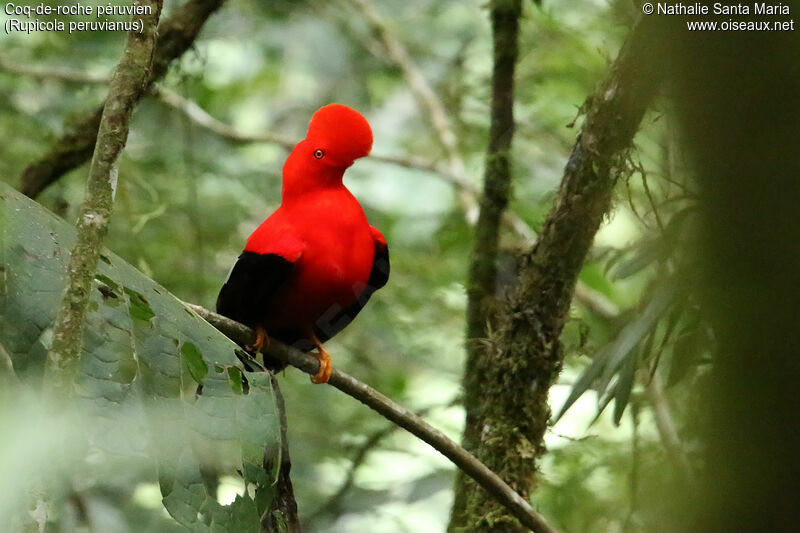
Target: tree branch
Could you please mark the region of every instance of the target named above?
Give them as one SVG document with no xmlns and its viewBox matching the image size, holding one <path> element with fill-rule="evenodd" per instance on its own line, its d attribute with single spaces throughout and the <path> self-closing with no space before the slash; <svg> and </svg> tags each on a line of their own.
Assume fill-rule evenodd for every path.
<svg viewBox="0 0 800 533">
<path fill-rule="evenodd" d="M 498 326 L 489 339 L 490 346 L 476 363 L 475 375 L 481 376 L 481 400 L 471 417 L 479 439 L 476 455 L 521 493 L 526 494 L 535 487 L 537 461 L 545 452 L 543 438 L 549 419 L 548 393 L 561 368 L 564 356 L 559 340 L 583 263 L 604 216 L 610 210 L 616 177 L 624 166 L 625 155 L 662 78 L 658 59 L 651 56 L 654 45 L 653 29 L 659 26 L 651 19 L 644 19 L 633 28 L 606 78 L 584 105 L 586 117 L 566 167 L 558 195 L 535 246 L 522 257 L 518 281 L 498 319 Z M 518 522 L 504 510 L 476 490 L 467 496 L 469 520 L 465 524 L 470 531 L 519 531 Z"/>
<path fill-rule="evenodd" d="M 301 533 L 302 529 L 298 518 L 297 507 L 290 475 L 291 469 L 291 464 L 287 434 L 288 430 L 285 403 L 276 377 L 270 373 L 270 380 L 275 396 L 276 405 L 280 419 L 281 449 L 277 457 L 280 462 L 277 481 L 274 486 L 263 490 L 275 491 L 269 507 L 261 518 L 261 533 Z M 270 450 L 266 450 L 264 458 L 264 472 L 274 471 L 270 462 L 277 458 Z"/>
<path fill-rule="evenodd" d="M 676 429 L 667 401 L 665 397 L 661 380 L 658 374 L 654 374 L 646 386 L 646 392 L 653 409 L 654 418 L 661 441 L 668 455 L 686 481 L 693 486 L 696 480 L 692 467 L 684 450 Z"/>
<path fill-rule="evenodd" d="M 476 481 L 523 523 L 537 533 L 555 533 L 554 529 L 518 494 L 496 474 L 457 444 L 409 410 L 399 405 L 384 395 L 334 367 L 329 384 L 364 404 L 433 447 Z M 209 322 L 213 326 L 232 340 L 242 346 L 254 344 L 255 333 L 246 326 L 199 306 L 186 303 L 187 307 Z M 267 354 L 276 358 L 310 375 L 317 374 L 319 367 L 319 361 L 310 355 L 272 339 Z"/>
<path fill-rule="evenodd" d="M 142 0 L 141 6 L 146 12 L 141 16 L 142 32 L 133 30 L 129 33 L 123 55 L 112 77 L 98 132 L 84 200 L 77 224 L 77 242 L 71 253 L 66 290 L 53 327 L 53 342 L 47 358 L 46 375 L 56 392 L 71 394 L 73 373 L 79 358 L 84 320 L 89 300 L 89 295 L 103 241 L 111 215 L 117 176 L 117 160 L 126 143 L 130 118 L 136 103 L 145 89 L 148 72 L 152 62 L 156 30 L 163 0 Z"/>
<path fill-rule="evenodd" d="M 38 160 L 27 166 L 22 173 L 20 191 L 33 199 L 64 174 L 82 164 L 90 158 L 96 141 L 103 108 L 102 104 L 94 111 L 83 117 L 72 130 L 60 138 L 52 149 Z M 156 46 L 149 75 L 146 79 L 146 88 L 162 77 L 173 60 L 179 57 L 191 46 L 208 17 L 220 7 L 224 0 L 189 0 L 184 6 L 158 28 Z"/>
<path fill-rule="evenodd" d="M 238 143 L 259 143 L 276 144 L 287 150 L 292 150 L 299 141 L 287 136 L 265 132 L 254 134 L 248 134 L 237 131 L 234 127 L 215 118 L 193 101 L 185 98 L 176 92 L 160 85 L 151 90 L 162 102 L 181 112 L 188 118 L 198 125 L 222 137 Z"/>
<path fill-rule="evenodd" d="M 287 150 L 292 150 L 299 140 L 284 135 L 265 132 L 250 134 L 241 132 L 232 126 L 214 117 L 196 103 L 165 87 L 159 87 L 152 90 L 162 102 L 179 111 L 198 125 L 222 137 L 238 143 L 260 143 L 275 144 Z M 436 174 L 446 181 L 459 188 L 463 188 L 474 194 L 478 190 L 462 175 L 456 175 L 432 162 L 410 156 L 386 155 L 371 153 L 368 158 L 371 160 Z"/>
<path fill-rule="evenodd" d="M 350 467 L 344 480 L 334 494 L 308 516 L 303 521 L 305 525 L 313 523 L 319 517 L 323 515 L 335 512 L 344 498 L 355 482 L 356 472 L 366 460 L 369 453 L 379 445 L 381 441 L 393 432 L 399 428 L 394 424 L 390 424 L 385 427 L 369 435 L 365 441 L 357 448 L 356 452 L 353 456 Z M 431 408 L 418 410 L 415 414 L 420 417 L 424 416 Z"/>
<path fill-rule="evenodd" d="M 489 139 L 485 163 L 484 187 L 480 202 L 480 211 L 475 229 L 474 246 L 471 257 L 467 286 L 466 362 L 463 381 L 466 415 L 463 444 L 470 451 L 477 451 L 481 429 L 478 423 L 479 406 L 483 401 L 481 376 L 478 362 L 491 347 L 480 340 L 486 339 L 496 316 L 497 307 L 496 288 L 498 252 L 502 217 L 508 206 L 512 180 L 510 154 L 514 128 L 513 106 L 514 102 L 514 77 L 518 53 L 519 20 L 522 9 L 521 0 L 496 0 L 490 3 L 493 47 L 492 95 Z M 467 525 L 470 521 L 467 508 L 469 496 L 476 487 L 466 488 L 470 481 L 459 472 L 456 477 L 455 496 L 448 531 L 454 531 Z"/>
<path fill-rule="evenodd" d="M 106 75 L 101 75 L 91 74 L 83 71 L 50 66 L 45 67 L 41 66 L 33 66 L 16 63 L 0 58 L 0 70 L 12 74 L 32 77 L 39 80 L 50 79 L 54 79 L 69 83 L 90 84 L 105 84 L 109 82 L 109 77 Z"/>
</svg>

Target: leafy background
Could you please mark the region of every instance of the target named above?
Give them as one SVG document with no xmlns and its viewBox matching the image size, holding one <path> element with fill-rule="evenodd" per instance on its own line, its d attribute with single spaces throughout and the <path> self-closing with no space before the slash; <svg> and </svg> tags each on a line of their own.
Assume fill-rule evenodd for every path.
<svg viewBox="0 0 800 533">
<path fill-rule="evenodd" d="M 668 517 L 670 502 L 646 497 L 677 481 L 674 469 L 668 468 L 649 393 L 653 375 L 666 386 L 666 401 L 680 433 L 697 417 L 686 399 L 702 376 L 713 337 L 689 294 L 669 295 L 676 278 L 691 277 L 692 264 L 673 250 L 687 239 L 694 196 L 662 102 L 646 118 L 626 175 L 621 177 L 614 209 L 598 235 L 580 279 L 593 298 L 576 300 L 564 336 L 568 356 L 564 371 L 551 396 L 556 414 L 568 399 L 575 402 L 550 430 L 535 507 L 556 525 L 570 531 L 649 531 Z M 401 71 L 374 41 L 360 11 L 350 2 L 233 0 L 211 18 L 194 47 L 171 70 L 163 84 L 245 134 L 274 133 L 300 138 L 313 111 L 332 100 L 361 109 L 373 126 L 376 152 L 444 163 L 445 159 L 427 114 L 420 110 Z M 355 164 L 344 179 L 391 245 L 393 278 L 352 326 L 328 344 L 336 365 L 425 416 L 456 440 L 464 420 L 458 391 L 462 367 L 466 272 L 472 235 L 452 186 L 434 173 L 364 159 Z M 181 299 L 212 308 L 219 287 L 249 233 L 279 204 L 281 167 L 287 152 L 272 143 L 238 143 L 202 128 L 159 98 L 151 96 L 139 103 L 123 158 L 108 248 Z M 302 519 L 309 531 L 443 531 L 452 499 L 452 466 L 435 452 L 332 388 L 310 386 L 306 377 L 288 369 L 280 377 L 288 411 L 292 472 Z M 570 125 L 618 49 L 635 13 L 626 1 L 567 1 L 525 5 L 518 72 L 512 209 L 535 230 L 544 222 L 576 132 Z M 479 186 L 488 129 L 491 52 L 490 32 L 484 2 L 416 0 L 408 2 L 374 2 L 390 31 L 402 41 L 440 98 L 453 122 L 469 181 Z M 0 70 L 0 177 L 15 187 L 22 169 L 81 114 L 101 102 L 106 86 L 27 77 Z M 112 33 L 3 35 L 2 62 L 69 68 L 107 76 L 118 59 L 124 35 Z M 114 518 L 102 531 L 145 531 L 162 512 L 153 473 L 124 464 L 110 477 L 74 469 L 71 486 Z M 75 219 L 87 171 L 81 166 L 48 189 L 38 201 L 69 222 Z M 227 504 L 244 491 L 236 476 L 221 475 L 218 500 Z M 509 233 L 502 242 L 509 256 L 521 243 Z M 3 432 L 0 445 L 14 446 L 14 434 Z M 29 439 L 47 439 L 52 434 L 46 428 Z M 682 443 L 691 461 L 694 442 Z M 179 5 L 167 0 L 164 17 Z M 47 449 L 25 457 L 35 463 Z M 3 406 L 2 417 L 18 416 Z M 71 530 L 66 510 L 61 525 Z"/>
</svg>

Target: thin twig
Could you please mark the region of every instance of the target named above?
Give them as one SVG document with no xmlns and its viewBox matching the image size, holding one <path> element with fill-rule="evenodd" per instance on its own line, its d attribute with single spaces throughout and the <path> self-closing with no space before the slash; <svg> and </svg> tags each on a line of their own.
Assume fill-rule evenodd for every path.
<svg viewBox="0 0 800 533">
<path fill-rule="evenodd" d="M 151 67 L 156 36 L 156 29 L 162 6 L 162 0 L 142 0 L 141 6 L 146 11 L 141 17 L 142 33 L 134 29 L 129 33 L 123 55 L 110 81 L 107 99 L 102 114 L 84 199 L 77 224 L 77 242 L 71 253 L 67 274 L 68 282 L 53 328 L 53 341 L 47 357 L 46 377 L 53 390 L 67 394 L 72 392 L 73 374 L 79 358 L 83 328 L 89 300 L 89 295 L 103 241 L 111 218 L 117 175 L 117 160 L 127 141 L 130 118 L 136 103 L 145 89 L 145 83 Z"/>
<path fill-rule="evenodd" d="M 340 370 L 334 368 L 328 384 L 363 403 L 386 418 L 424 441 L 441 453 L 501 502 L 520 521 L 537 533 L 552 533 L 556 531 L 520 496 L 505 482 L 467 451 L 412 412 L 396 403 L 384 395 Z M 186 306 L 239 345 L 252 345 L 255 340 L 254 332 L 248 327 L 197 305 L 187 303 Z M 311 355 L 288 346 L 273 339 L 270 344 L 268 354 L 310 375 L 317 374 L 319 367 L 319 361 Z"/>
<path fill-rule="evenodd" d="M 389 57 L 402 71 L 415 98 L 423 113 L 429 117 L 439 142 L 447 155 L 449 170 L 455 175 L 466 176 L 466 168 L 462 157 L 459 152 L 457 139 L 444 105 L 432 88 L 402 42 L 394 36 L 368 0 L 350 0 L 363 15 L 374 37 L 386 51 Z M 457 191 L 468 220 L 473 223 L 477 220 L 478 206 L 474 195 L 466 194 L 462 188 Z"/>
<path fill-rule="evenodd" d="M 239 131 L 234 127 L 214 117 L 196 103 L 167 88 L 161 86 L 151 91 L 164 103 L 181 112 L 194 122 L 221 137 L 240 143 L 258 143 L 275 144 L 287 150 L 292 150 L 299 140 L 285 135 L 266 132 L 255 133 L 251 134 Z M 465 189 L 474 195 L 478 189 L 463 176 L 455 174 L 439 166 L 432 162 L 410 156 L 373 154 L 368 157 L 372 160 L 387 163 L 407 168 L 438 174 L 441 178 L 457 187 Z"/>
<path fill-rule="evenodd" d="M 383 439 L 399 428 L 394 424 L 390 424 L 385 427 L 371 434 L 367 438 L 357 449 L 352 460 L 345 479 L 337 490 L 320 506 L 303 520 L 304 527 L 316 520 L 319 516 L 333 512 L 336 510 L 347 493 L 351 489 L 355 482 L 355 477 L 358 470 L 366 460 L 369 453 L 378 446 Z M 424 416 L 431 408 L 426 408 L 418 410 L 415 414 L 420 417 Z"/>
<path fill-rule="evenodd" d="M 32 77 L 39 80 L 52 79 L 70 83 L 89 84 L 106 84 L 110 81 L 110 77 L 106 75 L 91 74 L 84 71 L 52 66 L 33 66 L 9 61 L 0 57 L 0 70 L 12 74 Z"/>
<path fill-rule="evenodd" d="M 265 143 L 278 145 L 288 150 L 292 150 L 299 140 L 286 136 L 264 132 L 257 134 L 247 134 L 237 131 L 234 127 L 215 118 L 193 101 L 185 98 L 176 92 L 165 87 L 160 86 L 151 90 L 161 101 L 181 112 L 192 121 L 204 128 L 224 138 L 241 143 Z"/>
<path fill-rule="evenodd" d="M 641 165 L 639 169 L 644 189 L 649 202 L 656 221 L 662 236 L 666 236 L 665 227 L 659 213 L 658 208 L 652 195 L 647 179 L 647 173 Z"/>
<path fill-rule="evenodd" d="M 670 458 L 680 471 L 687 482 L 694 484 L 695 480 L 694 472 L 681 443 L 666 399 L 664 395 L 663 387 L 659 374 L 654 374 L 645 388 L 653 408 L 654 418 L 662 442 Z"/>
</svg>

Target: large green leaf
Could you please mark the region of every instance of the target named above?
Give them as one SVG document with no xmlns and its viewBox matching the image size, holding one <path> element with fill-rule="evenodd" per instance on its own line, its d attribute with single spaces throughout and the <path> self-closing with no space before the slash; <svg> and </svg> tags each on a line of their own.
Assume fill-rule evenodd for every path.
<svg viewBox="0 0 800 533">
<path fill-rule="evenodd" d="M 89 303 L 79 371 L 76 379 L 80 408 L 99 422 L 87 430 L 88 446 L 95 453 L 151 459 L 157 467 L 164 505 L 175 520 L 194 531 L 258 531 L 259 519 L 269 502 L 251 495 L 268 493 L 276 473 L 263 470 L 265 456 L 273 459 L 280 451 L 279 422 L 268 374 L 247 372 L 236 356 L 237 346 L 187 308 L 170 293 L 112 253 L 103 252 Z M 0 221 L 3 239 L 0 260 L 0 340 L 22 382 L 40 383 L 52 333 L 51 327 L 65 286 L 65 271 L 75 236 L 72 226 L 0 182 Z M 220 505 L 204 480 L 205 471 L 242 476 L 247 491 L 228 506 Z"/>
</svg>

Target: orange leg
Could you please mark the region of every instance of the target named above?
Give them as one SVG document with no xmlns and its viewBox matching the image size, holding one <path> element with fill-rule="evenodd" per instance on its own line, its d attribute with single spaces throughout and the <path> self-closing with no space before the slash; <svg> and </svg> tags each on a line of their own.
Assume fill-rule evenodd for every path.
<svg viewBox="0 0 800 533">
<path fill-rule="evenodd" d="M 313 356 L 319 360 L 320 366 L 317 374 L 311 377 L 311 383 L 318 384 L 326 383 L 329 381 L 332 371 L 331 357 L 329 353 L 315 335 L 311 332 L 311 339 L 317 348 L 318 353 L 310 352 Z"/>
<path fill-rule="evenodd" d="M 254 353 L 258 353 L 262 351 L 269 346 L 270 340 L 267 334 L 265 329 L 261 326 L 257 326 L 253 329 L 256 333 L 256 341 L 251 345 L 245 347 L 247 351 Z"/>
</svg>

